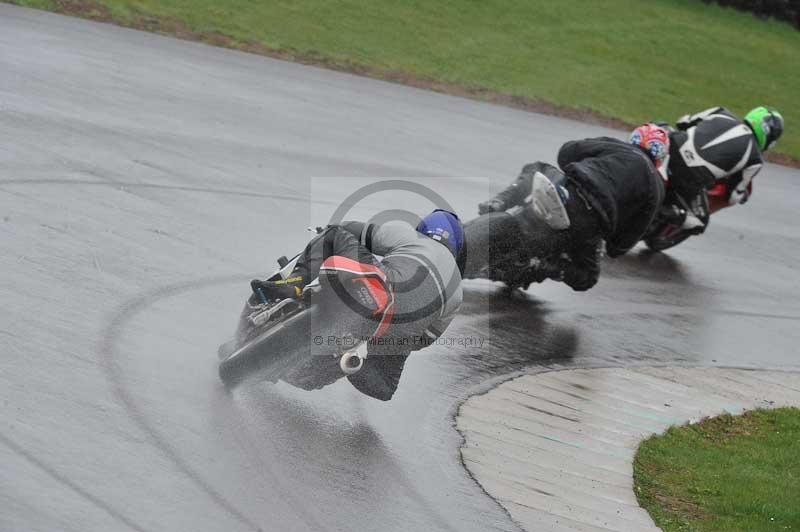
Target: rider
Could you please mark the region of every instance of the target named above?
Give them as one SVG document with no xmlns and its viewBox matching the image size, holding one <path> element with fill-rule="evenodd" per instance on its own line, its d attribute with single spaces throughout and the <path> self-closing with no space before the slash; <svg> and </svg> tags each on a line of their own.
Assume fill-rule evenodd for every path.
<svg viewBox="0 0 800 532">
<path fill-rule="evenodd" d="M 667 130 L 647 123 L 635 131 L 638 137 L 636 146 L 613 138 L 603 137 L 566 142 L 558 152 L 559 169 L 542 161 L 526 165 L 514 183 L 491 199 L 479 205 L 479 214 L 501 211 L 530 202 L 535 217 L 546 222 L 553 231 L 532 231 L 524 238 L 518 235 L 498 235 L 498 238 L 520 238 L 519 245 L 531 250 L 531 256 L 563 249 L 569 259 L 561 272 L 560 279 L 576 291 L 587 290 L 596 284 L 599 274 L 599 260 L 604 240 L 608 256 L 615 257 L 623 254 L 636 244 L 652 221 L 662 201 L 664 193 L 663 175 L 669 147 Z M 519 228 L 518 234 L 527 233 L 523 228 Z"/>
<path fill-rule="evenodd" d="M 697 234 L 702 233 L 706 227 L 702 220 L 689 210 L 678 208 L 671 194 L 676 193 L 699 208 L 703 208 L 703 201 L 693 201 L 707 189 L 711 213 L 725 207 L 746 202 L 752 193 L 752 179 L 763 166 L 762 153 L 774 146 L 784 129 L 784 120 L 779 112 L 767 106 L 760 106 L 751 110 L 742 120 L 723 107 L 714 107 L 697 114 L 682 116 L 676 123 L 677 129 L 670 133 L 671 144 L 669 165 L 670 191 L 663 212 L 673 218 L 676 224 L 682 224 L 684 230 Z M 707 220 L 708 213 L 702 212 L 701 217 Z"/>
<path fill-rule="evenodd" d="M 461 273 L 459 263 L 463 263 L 464 235 L 460 220 L 454 213 L 437 208 L 420 221 L 416 229 L 404 222 L 394 221 L 379 225 L 352 221 L 330 226 L 308 244 L 291 276 L 281 281 L 252 281 L 253 291 L 260 289 L 268 300 L 302 296 L 304 288 L 318 277 L 321 288 L 321 304 L 330 304 L 343 331 L 358 321 L 364 326 L 355 334 L 368 340 L 368 355 L 360 371 L 347 377 L 361 393 L 386 401 L 391 399 L 397 387 L 407 357 L 411 352 L 431 345 L 447 328 L 462 302 Z M 348 319 L 348 315 L 358 315 L 361 319 Z M 380 261 L 374 255 L 383 256 Z"/>
</svg>

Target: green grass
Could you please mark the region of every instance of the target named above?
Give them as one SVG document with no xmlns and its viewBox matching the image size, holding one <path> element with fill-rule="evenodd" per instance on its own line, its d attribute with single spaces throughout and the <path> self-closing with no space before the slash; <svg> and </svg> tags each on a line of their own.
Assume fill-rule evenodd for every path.
<svg viewBox="0 0 800 532">
<path fill-rule="evenodd" d="M 21 5 L 37 9 L 50 10 L 54 10 L 56 6 L 52 0 L 11 0 L 10 4 L 11 3 Z"/>
<path fill-rule="evenodd" d="M 727 415 L 707 420 L 699 424 L 672 428 L 663 435 L 650 438 L 640 446 L 634 465 L 635 490 L 640 503 L 665 532 L 747 532 L 800 530 L 800 409 L 779 409 L 754 411 L 738 417 Z"/>
<path fill-rule="evenodd" d="M 133 25 L 146 18 L 181 24 L 196 32 L 218 32 L 230 38 L 233 44 L 259 43 L 273 49 L 320 56 L 334 62 L 354 63 L 449 82 L 473 89 L 482 88 L 571 107 L 588 109 L 635 124 L 654 117 L 670 119 L 720 104 L 740 114 L 761 103 L 777 107 L 786 117 L 788 129 L 777 149 L 800 160 L 800 32 L 785 23 L 760 20 L 748 14 L 693 0 L 225 0 L 98 0 L 118 23 Z M 46 7 L 52 0 L 15 0 L 19 3 Z M 96 0 L 72 0 L 58 4 L 89 4 Z"/>
</svg>

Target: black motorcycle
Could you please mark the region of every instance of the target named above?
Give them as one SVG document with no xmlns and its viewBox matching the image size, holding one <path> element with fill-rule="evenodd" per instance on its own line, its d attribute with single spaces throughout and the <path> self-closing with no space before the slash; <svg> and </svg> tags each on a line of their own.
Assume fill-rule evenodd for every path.
<svg viewBox="0 0 800 532">
<path fill-rule="evenodd" d="M 704 225 L 708 224 L 710 213 L 708 197 L 704 192 L 691 201 L 687 201 L 679 194 L 673 192 L 658 213 L 655 219 L 646 232 L 642 240 L 651 251 L 663 251 L 677 245 L 698 233 L 684 228 L 683 223 L 686 213 L 693 213 Z"/>
<path fill-rule="evenodd" d="M 251 378 L 273 382 L 281 380 L 304 389 L 316 389 L 360 370 L 367 355 L 366 343 L 342 330 L 341 321 L 334 315 L 327 315 L 317 301 L 321 285 L 313 283 L 305 287 L 301 297 L 278 300 L 268 300 L 257 284 L 252 283 L 252 293 L 245 303 L 234 338 L 219 347 L 219 376 L 226 385 L 233 386 Z M 266 280 L 275 281 L 288 278 L 294 270 L 300 255 L 290 260 L 285 257 L 278 259 L 279 269 Z"/>
</svg>

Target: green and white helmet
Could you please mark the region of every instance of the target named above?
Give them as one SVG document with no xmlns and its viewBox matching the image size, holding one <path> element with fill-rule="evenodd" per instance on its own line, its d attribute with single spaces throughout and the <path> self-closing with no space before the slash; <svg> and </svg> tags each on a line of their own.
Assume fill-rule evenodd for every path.
<svg viewBox="0 0 800 532">
<path fill-rule="evenodd" d="M 784 129 L 784 121 L 782 115 L 774 109 L 766 106 L 760 106 L 753 109 L 746 115 L 744 120 L 748 123 L 754 133 L 761 151 L 765 151 L 771 148 L 782 134 Z"/>
</svg>

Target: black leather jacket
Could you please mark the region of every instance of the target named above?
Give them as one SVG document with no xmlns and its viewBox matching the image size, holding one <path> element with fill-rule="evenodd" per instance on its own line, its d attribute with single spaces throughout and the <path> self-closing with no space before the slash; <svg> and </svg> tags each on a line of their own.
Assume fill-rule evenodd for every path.
<svg viewBox="0 0 800 532">
<path fill-rule="evenodd" d="M 559 151 L 558 164 L 571 181 L 575 183 L 597 212 L 600 221 L 608 255 L 614 257 L 624 254 L 639 241 L 653 220 L 664 198 L 664 182 L 655 167 L 643 150 L 626 142 L 607 137 L 601 137 L 567 142 Z"/>
</svg>

